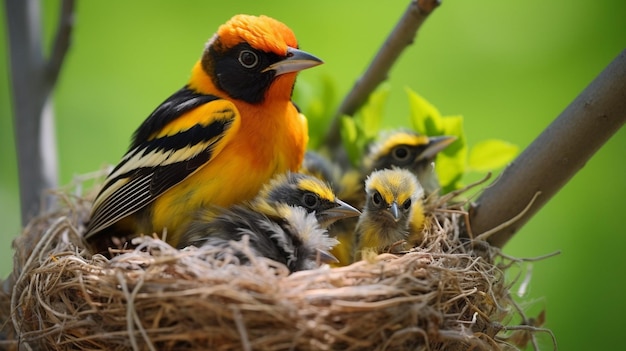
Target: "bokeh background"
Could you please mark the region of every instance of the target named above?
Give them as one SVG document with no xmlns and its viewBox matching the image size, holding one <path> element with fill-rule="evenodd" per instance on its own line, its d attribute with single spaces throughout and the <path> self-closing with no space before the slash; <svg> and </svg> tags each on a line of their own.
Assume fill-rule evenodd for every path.
<svg viewBox="0 0 626 351">
<path fill-rule="evenodd" d="M 267 14 L 288 24 L 296 33 L 302 48 L 326 60 L 324 65 L 301 73 L 299 81 L 303 86 L 330 75 L 336 83 L 338 99 L 344 96 L 368 63 L 409 2 L 405 0 L 379 1 L 235 1 L 133 1 L 112 0 L 104 2 L 78 2 L 72 49 L 68 54 L 54 98 L 61 184 L 67 184 L 75 174 L 83 174 L 117 162 L 126 150 L 132 132 L 157 104 L 184 84 L 206 41 L 221 23 L 236 13 Z M 408 104 L 403 87 L 410 86 L 438 107 L 444 115 L 463 114 L 469 144 L 488 138 L 501 138 L 525 148 L 626 45 L 626 2 L 567 0 L 508 2 L 497 0 L 445 1 L 423 26 L 414 45 L 405 52 L 390 74 L 391 91 L 385 118 L 386 127 L 408 125 Z M 620 130 L 550 202 L 505 246 L 505 253 L 519 257 L 534 257 L 561 250 L 561 255 L 532 264 L 531 289 L 521 301 L 530 309 L 547 311 L 547 326 L 555 332 L 561 350 L 614 349 L 622 344 L 626 304 L 623 293 L 626 239 L 623 216 L 626 187 L 626 130 Z M 11 240 L 20 232 L 17 175 L 12 127 L 5 11 L 2 7 L 0 46 L 0 167 L 0 277 L 5 277 L 11 269 Z M 58 10 L 58 0 L 45 0 L 43 5 L 44 33 L 49 43 Z M 542 349 L 551 349 L 549 338 L 541 337 Z"/>
</svg>

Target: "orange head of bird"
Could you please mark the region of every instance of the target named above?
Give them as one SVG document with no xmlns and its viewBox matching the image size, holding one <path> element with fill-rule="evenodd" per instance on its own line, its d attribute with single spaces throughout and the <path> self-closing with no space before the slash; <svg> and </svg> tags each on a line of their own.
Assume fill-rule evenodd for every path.
<svg viewBox="0 0 626 351">
<path fill-rule="evenodd" d="M 211 79 L 214 85 L 232 98 L 241 100 L 253 104 L 261 103 L 269 96 L 290 99 L 297 72 L 301 70 L 319 65 L 323 62 L 316 57 L 299 49 L 294 33 L 284 24 L 272 18 L 264 16 L 236 15 L 220 27 L 215 35 L 209 40 L 203 54 L 201 62 L 203 69 Z"/>
</svg>

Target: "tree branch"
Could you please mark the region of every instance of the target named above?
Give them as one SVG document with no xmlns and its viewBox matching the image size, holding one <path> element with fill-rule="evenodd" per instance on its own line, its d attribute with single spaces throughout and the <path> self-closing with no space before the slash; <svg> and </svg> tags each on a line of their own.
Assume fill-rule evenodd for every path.
<svg viewBox="0 0 626 351">
<path fill-rule="evenodd" d="M 418 30 L 426 19 L 440 4 L 440 0 L 412 0 L 403 15 L 378 52 L 363 75 L 358 79 L 350 92 L 344 99 L 334 116 L 325 138 L 324 144 L 330 150 L 335 150 L 341 145 L 340 130 L 340 118 L 344 115 L 353 116 L 356 112 L 366 101 L 368 97 L 387 77 L 389 71 L 404 49 L 413 43 Z"/>
<path fill-rule="evenodd" d="M 491 235 L 488 240 L 494 246 L 503 247 L 507 242 L 548 200 L 558 192 L 561 188 L 626 121 L 626 50 L 623 50 L 600 74 L 539 136 L 513 163 L 508 166 L 494 183 L 487 187 L 470 210 L 470 221 L 472 232 L 479 235 L 492 229 L 518 215 L 531 200 L 536 192 L 542 193 L 527 211 L 515 222 Z"/>
<path fill-rule="evenodd" d="M 63 0 L 61 5 L 55 40 L 52 47 L 50 56 L 47 67 L 48 75 L 51 85 L 55 84 L 60 72 L 65 56 L 69 49 L 71 41 L 71 36 L 74 24 L 75 0 Z"/>
<path fill-rule="evenodd" d="M 8 29 L 14 124 L 19 176 L 22 223 L 26 223 L 32 216 L 39 213 L 43 193 L 47 189 L 57 187 L 56 141 L 54 129 L 54 121 L 51 102 L 51 95 L 66 53 L 69 47 L 74 0 L 63 0 L 57 35 L 50 60 L 45 59 L 43 52 L 40 6 L 39 0 L 5 0 Z"/>
</svg>

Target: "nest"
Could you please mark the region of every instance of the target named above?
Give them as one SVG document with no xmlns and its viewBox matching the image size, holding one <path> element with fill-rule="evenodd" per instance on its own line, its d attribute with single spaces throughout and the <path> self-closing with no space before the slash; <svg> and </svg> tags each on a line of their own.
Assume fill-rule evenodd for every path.
<svg viewBox="0 0 626 351">
<path fill-rule="evenodd" d="M 323 267 L 291 274 L 281 264 L 249 254 L 251 265 L 238 265 L 235 258 L 223 254 L 216 260 L 215 249 L 207 247 L 178 250 L 157 238 L 139 237 L 136 249 L 119 252 L 110 259 L 89 253 L 81 237 L 82 224 L 88 215 L 91 196 L 73 196 L 64 191 L 59 194 L 60 209 L 34 219 L 15 241 L 14 271 L 0 293 L 0 319 L 3 337 L 0 344 L 8 349 L 85 350 L 200 350 L 507 350 L 522 347 L 539 331 L 513 300 L 509 291 L 512 283 L 505 278 L 507 269 L 520 261 L 503 255 L 500 251 L 487 245 L 459 239 L 466 216 L 460 205 L 443 205 L 440 200 L 428 217 L 429 228 L 422 246 L 402 255 L 383 254 L 340 268 Z M 244 241 L 239 249 L 246 251 Z"/>
</svg>

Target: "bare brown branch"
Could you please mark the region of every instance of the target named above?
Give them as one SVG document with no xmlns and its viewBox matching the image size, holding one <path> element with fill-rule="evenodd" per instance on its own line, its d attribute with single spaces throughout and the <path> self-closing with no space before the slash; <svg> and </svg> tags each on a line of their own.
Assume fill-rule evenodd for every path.
<svg viewBox="0 0 626 351">
<path fill-rule="evenodd" d="M 344 99 L 338 109 L 328 130 L 324 144 L 330 150 L 336 150 L 340 145 L 340 118 L 344 115 L 352 116 L 366 101 L 368 97 L 376 88 L 379 84 L 386 80 L 389 71 L 405 48 L 412 44 L 419 29 L 428 16 L 439 6 L 440 0 L 412 0 L 400 20 L 387 38 L 365 72 L 355 83 L 352 89 Z"/>
<path fill-rule="evenodd" d="M 498 247 L 503 247 L 507 242 L 522 226 L 580 170 L 591 157 L 626 121 L 626 50 L 624 50 L 603 71 L 515 161 L 505 169 L 499 178 L 483 192 L 470 212 L 471 229 L 475 233 L 485 233 L 521 213 L 537 191 L 542 193 L 526 213 L 513 223 L 491 235 L 488 241 Z"/>
<path fill-rule="evenodd" d="M 65 56 L 69 49 L 71 41 L 71 36 L 74 23 L 75 0 L 63 0 L 61 5 L 59 18 L 54 42 L 51 51 L 47 66 L 48 76 L 52 85 L 55 84 L 61 69 Z"/>
<path fill-rule="evenodd" d="M 32 216 L 39 213 L 44 191 L 57 186 L 57 166 L 56 143 L 54 128 L 54 117 L 51 102 L 51 96 L 65 57 L 70 45 L 75 0 L 63 0 L 56 36 L 49 60 L 44 55 L 40 11 L 41 5 L 39 0 L 5 0 L 8 29 L 14 124 L 19 176 L 22 223 L 26 223 Z"/>
</svg>

